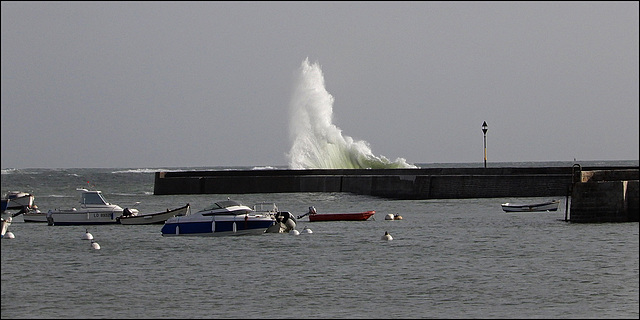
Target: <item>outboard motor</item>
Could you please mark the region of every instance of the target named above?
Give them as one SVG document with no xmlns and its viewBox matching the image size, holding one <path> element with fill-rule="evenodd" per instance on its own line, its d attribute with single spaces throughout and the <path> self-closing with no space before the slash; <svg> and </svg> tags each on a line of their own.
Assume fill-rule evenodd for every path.
<svg viewBox="0 0 640 320">
<path fill-rule="evenodd" d="M 54 221 L 52 216 L 52 212 L 50 209 L 47 213 L 46 217 L 48 224 L 48 226 L 54 226 Z"/>
<path fill-rule="evenodd" d="M 300 219 L 308 215 L 312 214 L 316 214 L 317 212 L 314 206 L 310 206 L 309 209 L 310 210 L 306 213 L 297 217 L 297 219 Z"/>
<path fill-rule="evenodd" d="M 288 232 L 291 230 L 295 229 L 296 225 L 296 221 L 295 218 L 290 212 L 286 211 L 283 211 L 279 212 L 275 215 L 276 221 L 283 225 L 283 228 L 282 228 L 284 232 Z"/>
<path fill-rule="evenodd" d="M 267 229 L 266 233 L 287 233 L 292 230 L 294 230 L 296 226 L 296 221 L 294 216 L 290 212 L 284 211 L 280 211 L 275 214 L 275 218 L 277 223 Z"/>
<path fill-rule="evenodd" d="M 125 208 L 123 211 L 122 216 L 126 216 L 124 217 L 131 216 L 133 214 L 129 208 Z"/>
</svg>

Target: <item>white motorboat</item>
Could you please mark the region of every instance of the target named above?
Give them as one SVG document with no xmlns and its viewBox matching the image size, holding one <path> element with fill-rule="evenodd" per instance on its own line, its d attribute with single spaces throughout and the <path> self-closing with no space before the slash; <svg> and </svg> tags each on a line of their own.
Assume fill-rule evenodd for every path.
<svg viewBox="0 0 640 320">
<path fill-rule="evenodd" d="M 127 225 L 161 224 L 163 223 L 168 219 L 175 216 L 184 216 L 190 214 L 190 205 L 186 203 L 186 205 L 175 209 L 169 210 L 153 213 L 138 213 L 136 214 L 130 213 L 130 209 L 124 209 L 123 215 L 118 218 L 120 224 Z"/>
<path fill-rule="evenodd" d="M 265 233 L 268 228 L 278 223 L 274 214 L 268 210 L 266 211 L 257 211 L 234 200 L 226 200 L 216 202 L 209 206 L 197 212 L 188 215 L 168 218 L 161 230 L 163 236 L 213 236 L 236 235 L 259 234 Z"/>
<path fill-rule="evenodd" d="M 536 212 L 553 211 L 557 211 L 560 200 L 554 200 L 556 199 L 550 201 L 538 203 L 527 204 L 523 204 L 505 203 L 501 204 L 503 211 L 508 212 Z"/>
<path fill-rule="evenodd" d="M 3 204 L 3 211 L 7 210 L 28 208 L 32 207 L 35 199 L 34 195 L 30 193 L 19 191 L 9 191 L 2 200 Z"/>
<path fill-rule="evenodd" d="M 116 219 L 123 215 L 124 209 L 118 205 L 107 202 L 103 196 L 101 191 L 82 189 L 76 189 L 81 192 L 79 208 L 74 207 L 69 209 L 59 209 L 49 210 L 47 213 L 38 211 L 34 212 L 27 212 L 23 214 L 24 222 L 46 222 L 50 225 L 56 225 L 60 226 L 67 225 L 85 225 L 116 224 L 120 222 Z M 127 208 L 133 214 L 137 214 L 139 210 Z"/>
</svg>

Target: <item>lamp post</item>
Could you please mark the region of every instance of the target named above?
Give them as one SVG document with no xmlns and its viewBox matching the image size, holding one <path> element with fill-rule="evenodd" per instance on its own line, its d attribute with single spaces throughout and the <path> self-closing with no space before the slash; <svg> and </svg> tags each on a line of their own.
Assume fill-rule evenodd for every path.
<svg viewBox="0 0 640 320">
<path fill-rule="evenodd" d="M 486 141 L 486 134 L 488 130 L 488 127 L 486 121 L 484 121 L 482 125 L 482 129 L 484 136 L 484 168 L 488 167 L 487 166 L 487 160 Z"/>
</svg>

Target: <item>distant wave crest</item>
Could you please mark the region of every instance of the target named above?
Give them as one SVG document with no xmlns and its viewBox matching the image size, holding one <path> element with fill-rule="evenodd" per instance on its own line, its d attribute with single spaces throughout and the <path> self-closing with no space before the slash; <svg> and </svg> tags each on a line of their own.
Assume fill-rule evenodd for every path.
<svg viewBox="0 0 640 320">
<path fill-rule="evenodd" d="M 115 171 L 111 172 L 113 173 L 144 173 L 152 173 L 159 172 L 178 171 L 186 171 L 183 169 L 163 169 L 155 168 L 157 169 L 149 168 L 140 168 L 138 169 L 131 169 Z"/>
<path fill-rule="evenodd" d="M 289 159 L 289 167 L 293 169 L 311 169 L 315 168 L 334 169 L 345 169 L 368 168 L 376 169 L 385 168 L 416 168 L 416 166 L 408 163 L 403 157 L 392 161 L 383 156 L 374 156 L 367 141 L 355 141 L 351 137 L 343 135 L 341 130 L 332 123 L 334 98 L 325 88 L 324 78 L 319 63 L 309 64 L 308 57 L 302 63 L 298 80 L 291 100 L 290 127 L 290 137 L 292 141 L 292 147 L 287 155 Z"/>
<path fill-rule="evenodd" d="M 40 172 L 36 171 L 34 170 L 36 169 L 23 169 L 11 168 L 7 168 L 5 169 L 1 169 L 1 173 L 2 175 L 11 174 L 40 174 Z"/>
</svg>

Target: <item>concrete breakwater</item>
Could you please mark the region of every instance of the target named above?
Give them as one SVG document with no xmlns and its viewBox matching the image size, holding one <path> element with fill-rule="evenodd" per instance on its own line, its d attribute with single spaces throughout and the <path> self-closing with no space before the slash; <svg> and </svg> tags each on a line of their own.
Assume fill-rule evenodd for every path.
<svg viewBox="0 0 640 320">
<path fill-rule="evenodd" d="M 229 194 L 262 193 L 325 192 L 346 192 L 395 199 L 455 199 L 474 198 L 567 196 L 572 189 L 574 171 L 573 167 L 504 167 L 500 168 L 429 168 L 407 169 L 364 169 L 242 170 L 163 172 L 156 172 L 155 176 L 154 195 L 180 194 Z M 629 169 L 628 167 L 595 167 L 582 170 L 612 170 Z"/>
</svg>

